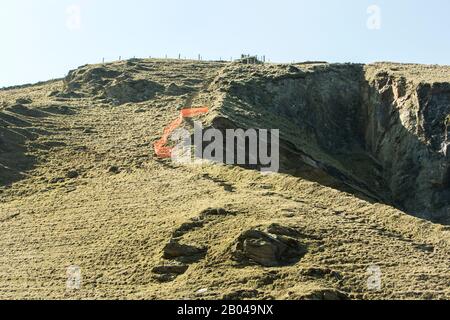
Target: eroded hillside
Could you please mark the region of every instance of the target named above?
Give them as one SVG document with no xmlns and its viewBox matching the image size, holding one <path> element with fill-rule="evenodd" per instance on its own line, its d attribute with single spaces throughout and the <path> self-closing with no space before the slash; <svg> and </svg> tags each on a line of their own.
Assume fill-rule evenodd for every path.
<svg viewBox="0 0 450 320">
<path fill-rule="evenodd" d="M 89 65 L 70 72 L 66 79 L 0 91 L 0 297 L 5 298 L 128 298 L 259 299 L 450 298 L 449 159 L 450 69 L 446 67 L 388 64 L 358 65 L 313 63 L 288 65 L 158 60 L 133 60 L 101 65 Z M 257 170 L 222 165 L 182 166 L 154 157 L 152 145 L 182 108 L 208 105 L 212 111 L 201 119 L 206 127 L 281 129 L 281 174 L 261 175 Z M 67 290 L 67 269 L 71 265 L 81 269 L 82 284 L 79 290 Z M 382 288 L 378 291 L 367 286 L 374 266 L 381 271 Z"/>
</svg>

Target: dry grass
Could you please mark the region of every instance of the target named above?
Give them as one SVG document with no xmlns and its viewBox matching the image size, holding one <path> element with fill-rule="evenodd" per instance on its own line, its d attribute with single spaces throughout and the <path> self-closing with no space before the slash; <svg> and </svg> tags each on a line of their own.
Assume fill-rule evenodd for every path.
<svg viewBox="0 0 450 320">
<path fill-rule="evenodd" d="M 450 228 L 416 219 L 385 205 L 368 203 L 345 193 L 287 175 L 262 176 L 257 172 L 226 166 L 181 167 L 153 159 L 151 144 L 160 134 L 162 129 L 177 113 L 177 109 L 190 100 L 193 106 L 211 103 L 216 97 L 208 97 L 208 91 L 188 96 L 161 96 L 150 101 L 113 107 L 92 99 L 56 99 L 47 93 L 63 88 L 62 81 L 27 88 L 0 92 L 0 99 L 7 105 L 24 96 L 33 99 L 32 108 L 38 109 L 50 105 L 66 106 L 76 111 L 73 115 L 50 114 L 40 119 L 19 115 L 15 116 L 32 124 L 25 129 L 44 127 L 51 134 L 38 136 L 33 143 L 28 142 L 27 153 L 36 158 L 36 165 L 20 180 L 0 190 L 0 298 L 55 299 L 199 299 L 243 298 L 298 299 L 318 296 L 327 291 L 345 293 L 349 298 L 384 299 L 450 299 L 449 282 Z M 241 267 L 231 259 L 230 248 L 243 231 L 274 223 L 289 226 L 299 231 L 308 249 L 306 256 L 296 265 L 277 268 L 254 266 Z M 186 273 L 167 283 L 159 283 L 151 269 L 160 264 L 164 247 L 170 240 L 172 232 L 209 207 L 223 207 L 237 214 L 212 219 L 204 227 L 192 230 L 183 236 L 181 242 L 209 248 L 206 257 L 190 266 Z M 206 88 L 224 67 L 224 63 L 171 62 L 145 59 L 141 64 L 146 68 L 135 75 L 167 84 L 174 82 L 184 86 L 189 78 L 196 88 Z M 66 270 L 69 265 L 80 265 L 83 279 L 80 291 L 66 291 Z M 381 267 L 383 284 L 381 292 L 367 289 L 367 268 L 374 264 Z M 76 170 L 80 177 L 72 179 L 66 177 L 69 170 Z M 434 74 L 434 67 L 416 67 L 425 80 L 422 69 L 430 68 L 430 74 Z M 119 174 L 109 172 L 111 165 L 120 168 Z M 50 142 L 60 142 L 45 149 L 38 147 Z"/>
</svg>

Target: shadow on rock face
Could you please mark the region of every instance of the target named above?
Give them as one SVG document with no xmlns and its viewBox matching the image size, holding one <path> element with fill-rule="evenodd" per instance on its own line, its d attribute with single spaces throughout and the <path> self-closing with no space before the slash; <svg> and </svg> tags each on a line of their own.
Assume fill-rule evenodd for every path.
<svg viewBox="0 0 450 320">
<path fill-rule="evenodd" d="M 412 215 L 438 223 L 446 223 L 450 220 L 449 173 L 450 167 L 448 147 L 450 143 L 448 124 L 450 124 L 450 83 L 418 83 L 406 77 L 401 77 L 385 68 L 348 64 L 331 65 L 324 64 L 305 72 L 297 71 L 293 68 L 285 72 L 279 66 L 277 73 L 271 74 L 269 69 L 260 69 L 266 72 L 248 74 L 240 69 L 229 69 L 214 85 L 217 90 L 227 92 L 216 120 L 211 122 L 212 127 L 221 130 L 240 128 L 244 129 L 261 128 L 280 130 L 280 173 L 292 175 L 352 194 L 366 201 L 382 203 L 393 206 Z M 228 81 L 238 77 L 239 81 Z M 244 165 L 248 169 L 259 169 Z"/>
<path fill-rule="evenodd" d="M 182 244 L 175 240 L 172 240 L 165 246 L 164 251 L 164 259 L 173 259 L 187 263 L 191 263 L 196 262 L 204 258 L 207 252 L 207 248 L 200 248 L 190 245 Z"/>
</svg>

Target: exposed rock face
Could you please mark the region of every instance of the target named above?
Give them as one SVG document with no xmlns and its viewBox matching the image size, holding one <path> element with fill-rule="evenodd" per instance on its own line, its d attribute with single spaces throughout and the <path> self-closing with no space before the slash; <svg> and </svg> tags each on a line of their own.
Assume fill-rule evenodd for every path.
<svg viewBox="0 0 450 320">
<path fill-rule="evenodd" d="M 450 82 L 439 82 L 416 78 L 417 74 L 428 74 L 434 72 L 425 68 L 416 73 L 411 71 L 419 66 L 392 67 L 388 65 L 378 66 L 318 64 L 303 68 L 288 66 L 284 68 L 269 66 L 264 69 L 251 66 L 231 66 L 217 78 L 211 88 L 222 92 L 220 115 L 212 125 L 221 129 L 243 125 L 249 128 L 279 128 L 281 133 L 281 171 L 296 175 L 374 200 L 390 204 L 417 216 L 439 222 L 448 223 L 450 216 L 450 158 L 448 150 L 449 140 Z"/>
<path fill-rule="evenodd" d="M 179 264 L 168 264 L 164 265 L 163 265 L 155 267 L 151 270 L 155 273 L 160 274 L 181 274 L 185 273 L 188 268 L 188 266 Z"/>
<path fill-rule="evenodd" d="M 199 248 L 192 246 L 178 243 L 177 241 L 170 241 L 172 242 L 168 243 L 164 249 L 164 257 L 168 259 L 175 258 L 190 258 L 194 257 L 195 258 L 200 255 L 200 256 L 205 254 L 207 250 L 204 248 Z"/>
<path fill-rule="evenodd" d="M 363 65 L 336 65 L 318 64 L 305 70 L 290 66 L 283 68 L 267 67 L 266 73 L 259 70 L 250 72 L 239 67 L 225 71 L 215 84 L 218 89 L 225 92 L 221 109 L 222 117 L 228 121 L 221 120 L 219 125 L 240 127 L 280 129 L 281 141 L 281 172 L 296 175 L 347 191 L 356 191 L 372 199 L 384 202 L 390 202 L 390 194 L 381 173 L 381 165 L 371 155 L 366 152 L 360 112 L 362 105 L 361 85 L 364 81 Z M 247 77 L 241 76 L 239 81 L 227 81 L 238 77 L 234 73 L 251 75 Z M 357 166 L 348 159 L 354 159 L 358 162 Z"/>
<path fill-rule="evenodd" d="M 401 77 L 396 77 L 385 72 L 379 72 L 369 81 L 363 106 L 366 113 L 365 132 L 365 140 L 368 151 L 382 163 L 384 179 L 388 182 L 394 200 L 397 205 L 418 216 L 438 221 L 450 217 L 450 187 L 448 183 L 448 178 L 450 171 L 450 163 L 445 150 L 448 140 L 446 124 L 446 118 L 450 112 L 450 83 L 418 84 Z"/>
<path fill-rule="evenodd" d="M 287 229 L 290 235 L 299 235 L 289 228 L 280 227 L 278 228 L 269 228 L 265 231 L 261 231 L 256 229 L 247 231 L 242 234 L 237 241 L 233 250 L 233 255 L 234 259 L 242 263 L 255 263 L 267 267 L 274 267 L 286 265 L 297 262 L 306 252 L 305 247 L 301 245 L 299 241 L 289 236 L 283 234 Z"/>
</svg>

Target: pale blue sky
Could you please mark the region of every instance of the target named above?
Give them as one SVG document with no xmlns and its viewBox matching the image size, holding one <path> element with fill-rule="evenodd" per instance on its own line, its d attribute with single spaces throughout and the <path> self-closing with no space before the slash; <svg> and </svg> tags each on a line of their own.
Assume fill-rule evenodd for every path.
<svg viewBox="0 0 450 320">
<path fill-rule="evenodd" d="M 266 55 L 271 61 L 282 62 L 313 60 L 324 60 L 332 62 L 359 62 L 392 61 L 450 65 L 450 0 L 279 0 L 275 1 L 261 0 L 23 0 L 0 0 L 0 11 L 1 48 L 0 55 L 0 87 L 33 82 L 64 76 L 69 70 L 83 64 L 115 60 L 119 57 L 178 57 L 179 52 L 184 56 L 194 58 L 200 53 L 206 59 L 212 59 L 236 57 L 243 53 Z M 381 11 L 380 20 L 380 29 L 369 29 L 367 25 L 368 19 L 376 17 L 375 11 L 367 12 L 370 5 L 377 5 Z M 80 20 L 76 18 L 77 7 L 80 12 Z"/>
</svg>

